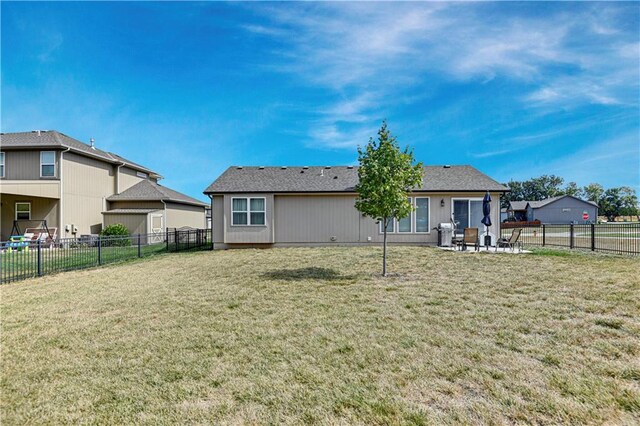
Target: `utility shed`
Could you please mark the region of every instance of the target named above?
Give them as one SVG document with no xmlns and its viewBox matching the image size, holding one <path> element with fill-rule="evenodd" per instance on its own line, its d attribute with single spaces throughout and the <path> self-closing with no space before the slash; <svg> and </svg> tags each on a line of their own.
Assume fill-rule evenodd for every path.
<svg viewBox="0 0 640 426">
<path fill-rule="evenodd" d="M 164 219 L 164 210 L 158 209 L 142 209 L 130 208 L 128 209 L 122 208 L 103 212 L 104 227 L 115 224 L 123 224 L 129 231 L 130 235 L 142 234 L 141 241 L 142 244 L 153 243 L 163 241 L 164 230 L 162 226 Z"/>
<path fill-rule="evenodd" d="M 151 181 L 141 181 L 141 182 L 116 195 L 107 198 L 109 208 L 102 213 L 104 226 L 115 223 L 120 223 L 126 226 L 132 234 L 143 233 L 152 234 L 160 232 L 164 233 L 166 228 L 176 228 L 189 227 L 199 229 L 206 227 L 205 210 L 206 204 L 198 200 Z"/>
</svg>

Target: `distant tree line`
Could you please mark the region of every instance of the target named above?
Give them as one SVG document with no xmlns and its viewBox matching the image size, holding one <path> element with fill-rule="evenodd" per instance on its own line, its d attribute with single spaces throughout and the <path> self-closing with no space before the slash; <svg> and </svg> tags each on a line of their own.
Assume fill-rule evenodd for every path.
<svg viewBox="0 0 640 426">
<path fill-rule="evenodd" d="M 544 175 L 524 181 L 516 181 L 512 180 L 505 184 L 511 191 L 502 198 L 502 207 L 508 207 L 510 201 L 539 201 L 551 197 L 569 195 L 586 200 L 597 202 L 599 209 L 599 214 L 606 216 L 610 221 L 619 216 L 640 216 L 640 207 L 635 189 L 626 186 L 616 187 L 605 189 L 602 185 L 594 183 L 581 187 L 574 182 L 568 182 L 565 186 L 563 178 L 553 175 Z"/>
</svg>

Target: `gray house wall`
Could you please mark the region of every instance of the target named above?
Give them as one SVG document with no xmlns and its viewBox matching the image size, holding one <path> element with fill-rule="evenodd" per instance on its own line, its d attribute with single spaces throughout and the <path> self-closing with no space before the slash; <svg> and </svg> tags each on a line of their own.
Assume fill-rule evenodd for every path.
<svg viewBox="0 0 640 426">
<path fill-rule="evenodd" d="M 597 207 L 589 203 L 570 197 L 564 197 L 542 207 L 533 209 L 532 214 L 533 220 L 538 220 L 543 223 L 563 224 L 578 223 L 593 222 L 597 221 Z M 589 213 L 589 221 L 583 220 L 583 211 Z"/>
<path fill-rule="evenodd" d="M 356 194 L 346 194 L 326 193 L 322 194 L 228 194 L 222 196 L 214 196 L 212 216 L 214 241 L 218 248 L 255 245 L 294 246 L 380 244 L 384 239 L 378 223 L 364 216 L 355 209 Z M 411 233 L 388 233 L 389 243 L 425 245 L 437 243 L 437 231 L 432 230 L 438 223 L 451 221 L 452 199 L 465 198 L 481 199 L 485 193 L 415 193 L 411 197 L 429 197 L 429 233 L 415 233 L 415 219 Z M 235 197 L 251 197 L 258 196 L 266 198 L 266 225 L 257 227 L 248 226 L 231 226 L 231 199 Z M 493 224 L 489 231 L 495 236 L 499 234 L 500 204 L 500 193 L 491 193 L 493 200 L 491 214 Z"/>
</svg>

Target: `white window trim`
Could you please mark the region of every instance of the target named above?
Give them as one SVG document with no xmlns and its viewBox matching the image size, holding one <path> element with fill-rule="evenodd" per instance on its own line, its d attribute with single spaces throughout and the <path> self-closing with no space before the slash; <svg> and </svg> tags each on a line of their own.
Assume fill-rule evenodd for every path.
<svg viewBox="0 0 640 426">
<path fill-rule="evenodd" d="M 415 208 L 413 216 L 414 216 L 413 222 L 413 229 L 415 234 L 421 234 L 419 235 L 427 234 L 431 234 L 431 197 L 427 196 L 426 197 L 420 196 L 416 196 L 414 199 L 414 208 Z M 428 208 L 428 224 L 426 232 L 422 231 L 417 231 L 417 199 L 426 199 L 428 200 L 427 204 Z"/>
<path fill-rule="evenodd" d="M 410 197 L 408 197 L 408 199 L 412 207 L 412 208 L 409 214 L 409 218 L 410 230 L 408 231 L 400 231 L 400 219 L 393 219 L 396 223 L 396 233 L 405 235 L 414 233 L 415 228 L 414 224 L 415 218 L 415 209 L 414 198 Z"/>
<path fill-rule="evenodd" d="M 231 226 L 234 227 L 267 227 L 266 204 L 266 197 L 232 197 L 230 206 L 231 210 Z M 233 201 L 236 199 L 242 199 L 246 200 L 247 204 L 247 211 L 233 211 Z M 233 214 L 237 212 L 238 213 L 247 213 L 247 224 L 235 224 L 233 221 Z M 263 224 L 251 224 L 251 213 L 264 213 L 265 223 Z M 264 210 L 251 210 L 250 199 L 263 199 Z"/>
<path fill-rule="evenodd" d="M 0 178 L 4 178 L 6 173 L 5 154 L 4 152 L 0 152 L 0 160 L 1 158 L 0 164 L 2 171 L 1 175 L 0 173 Z"/>
<path fill-rule="evenodd" d="M 396 232 L 396 222 L 395 218 L 392 218 L 391 222 L 392 226 L 392 230 L 391 231 L 387 231 L 387 234 L 395 234 Z M 379 234 L 384 234 L 384 230 L 383 221 L 379 221 Z"/>
<path fill-rule="evenodd" d="M 57 177 L 56 162 L 56 151 L 40 151 L 40 178 L 53 178 Z M 54 169 L 54 174 L 51 176 L 44 176 L 42 173 L 42 169 L 43 165 L 45 165 L 49 166 L 53 165 Z M 54 158 L 53 163 L 43 163 L 43 154 L 45 153 L 53 153 Z"/>
<path fill-rule="evenodd" d="M 17 209 L 18 204 L 27 204 L 29 207 L 29 218 L 24 220 L 31 220 L 32 208 L 31 202 L 21 201 L 16 201 L 14 206 L 15 208 L 14 220 L 19 220 L 18 217 L 18 207 Z"/>
<path fill-rule="evenodd" d="M 410 222 L 411 227 L 411 231 L 399 231 L 399 222 L 396 218 L 392 218 L 392 230 L 387 232 L 387 234 L 398 234 L 402 235 L 419 234 L 429 234 L 430 230 L 427 232 L 416 232 L 416 221 L 415 206 L 416 208 L 415 199 L 418 198 L 426 198 L 430 200 L 431 197 L 407 197 L 411 200 L 412 210 L 410 214 L 411 219 Z M 384 234 L 384 229 L 381 220 L 379 223 L 379 234 Z M 430 201 L 429 202 L 429 227 L 430 225 L 430 211 L 431 213 Z"/>
<path fill-rule="evenodd" d="M 473 201 L 483 201 L 483 197 L 459 197 L 455 198 L 451 198 L 451 216 L 454 216 L 454 203 L 456 200 L 461 201 L 467 201 L 468 215 L 469 219 L 470 217 L 470 202 Z M 470 226 L 468 223 L 467 225 L 462 228 L 463 229 Z M 481 230 L 479 227 L 479 234 Z"/>
</svg>

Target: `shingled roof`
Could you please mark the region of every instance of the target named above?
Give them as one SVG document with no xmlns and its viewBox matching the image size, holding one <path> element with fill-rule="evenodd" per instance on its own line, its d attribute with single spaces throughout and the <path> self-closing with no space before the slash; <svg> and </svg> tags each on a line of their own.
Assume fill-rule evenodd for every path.
<svg viewBox="0 0 640 426">
<path fill-rule="evenodd" d="M 181 193 L 148 180 L 143 180 L 129 188 L 119 194 L 114 195 L 107 198 L 108 201 L 168 201 L 183 204 L 187 204 L 206 207 L 207 204 Z"/>
<path fill-rule="evenodd" d="M 0 146 L 4 149 L 37 148 L 60 149 L 69 149 L 73 152 L 86 156 L 97 158 L 113 164 L 123 164 L 137 170 L 145 172 L 160 178 L 159 174 L 141 165 L 113 153 L 101 150 L 54 130 L 39 131 L 8 133 L 0 133 Z"/>
<path fill-rule="evenodd" d="M 286 193 L 353 192 L 358 180 L 358 167 L 353 166 L 311 167 L 245 167 L 236 166 L 229 168 L 204 191 L 205 194 L 232 193 Z M 423 183 L 416 191 L 421 192 L 433 192 L 508 191 L 506 187 L 469 165 L 458 166 L 424 166 Z"/>
<path fill-rule="evenodd" d="M 570 195 L 562 195 L 560 196 L 550 197 L 543 200 L 535 201 L 511 201 L 510 203 L 512 210 L 525 210 L 527 207 L 527 205 L 531 206 L 533 209 L 540 208 L 547 205 L 566 197 L 570 197 L 583 202 L 593 205 L 597 207 L 598 206 L 596 202 L 581 199 Z"/>
</svg>

